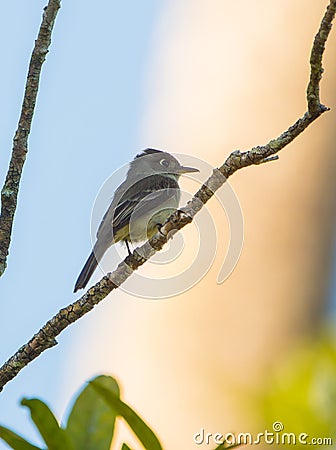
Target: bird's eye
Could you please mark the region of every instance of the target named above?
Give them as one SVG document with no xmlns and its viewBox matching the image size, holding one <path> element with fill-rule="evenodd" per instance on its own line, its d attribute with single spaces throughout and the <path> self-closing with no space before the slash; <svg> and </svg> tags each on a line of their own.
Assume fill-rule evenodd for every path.
<svg viewBox="0 0 336 450">
<path fill-rule="evenodd" d="M 166 159 L 162 159 L 161 161 L 160 159 L 160 164 L 165 167 L 168 167 L 169 165 L 169 161 Z"/>
</svg>

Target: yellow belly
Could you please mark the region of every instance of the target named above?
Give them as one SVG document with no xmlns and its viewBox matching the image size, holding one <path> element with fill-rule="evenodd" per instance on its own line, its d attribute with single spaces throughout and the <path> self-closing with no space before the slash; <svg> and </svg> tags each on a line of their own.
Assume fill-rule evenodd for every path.
<svg viewBox="0 0 336 450">
<path fill-rule="evenodd" d="M 113 242 L 116 243 L 123 240 L 127 240 L 130 242 L 136 242 L 145 241 L 153 236 L 158 230 L 158 225 L 162 225 L 170 216 L 176 209 L 174 208 L 166 208 L 154 213 L 152 216 L 138 218 L 132 221 L 120 230 L 115 233 Z"/>
</svg>

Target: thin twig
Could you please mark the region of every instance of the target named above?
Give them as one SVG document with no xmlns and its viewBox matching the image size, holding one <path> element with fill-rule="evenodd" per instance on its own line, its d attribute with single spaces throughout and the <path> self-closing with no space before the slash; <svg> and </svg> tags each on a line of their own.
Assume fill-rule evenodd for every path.
<svg viewBox="0 0 336 450">
<path fill-rule="evenodd" d="M 318 95 L 322 69 L 321 62 L 326 40 L 327 40 L 336 11 L 336 0 L 331 0 L 326 12 L 322 21 L 311 52 L 311 71 L 309 85 L 307 93 L 307 101 L 309 110 L 288 129 L 277 138 L 272 140 L 267 145 L 255 147 L 245 152 L 235 151 L 231 153 L 222 166 L 215 170 L 186 206 L 172 215 L 156 235 L 144 244 L 136 249 L 133 253 L 120 263 L 115 271 L 106 275 L 94 286 L 87 291 L 80 299 L 61 310 L 41 328 L 28 343 L 21 347 L 0 369 L 0 391 L 5 384 L 16 376 L 22 368 L 39 356 L 45 350 L 57 344 L 56 338 L 65 328 L 91 310 L 113 290 L 119 287 L 138 268 L 157 252 L 161 250 L 164 244 L 179 230 L 192 221 L 196 214 L 233 173 L 242 168 L 274 160 L 274 155 L 291 142 L 315 120 L 328 109 L 320 103 Z M 320 75 L 316 75 L 316 66 L 318 71 Z"/>
<path fill-rule="evenodd" d="M 333 19 L 335 15 L 335 6 L 333 1 L 331 1 L 327 8 L 327 9 L 323 18 L 318 32 L 315 37 L 310 58 L 310 64 L 311 70 L 309 83 L 307 89 L 307 93 L 308 111 L 312 116 L 319 115 L 320 106 L 321 108 L 319 93 L 320 86 L 319 85 L 323 73 L 322 60 L 322 56 L 325 48 L 325 44 L 331 29 Z"/>
<path fill-rule="evenodd" d="M 16 209 L 20 182 L 23 168 L 28 150 L 28 137 L 30 133 L 35 106 L 42 66 L 45 60 L 51 41 L 51 36 L 54 24 L 60 5 L 60 0 L 50 0 L 48 6 L 45 8 L 42 21 L 39 32 L 32 54 L 29 67 L 24 96 L 18 127 L 14 136 L 12 154 L 5 182 L 1 192 L 0 234 L 0 276 L 3 274 L 7 266 L 7 259 L 11 238 L 14 217 Z"/>
</svg>

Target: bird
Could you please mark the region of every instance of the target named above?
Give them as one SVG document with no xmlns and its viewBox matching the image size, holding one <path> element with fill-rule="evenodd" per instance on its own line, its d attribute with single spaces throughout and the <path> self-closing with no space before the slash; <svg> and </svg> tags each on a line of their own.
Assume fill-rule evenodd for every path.
<svg viewBox="0 0 336 450">
<path fill-rule="evenodd" d="M 109 247 L 119 242 L 124 242 L 130 256 L 131 254 L 129 243 L 140 242 L 151 238 L 174 211 L 178 208 L 180 197 L 179 177 L 183 174 L 200 171 L 196 168 L 183 166 L 174 156 L 167 152 L 151 148 L 147 148 L 137 155 L 130 163 L 125 179 L 116 190 L 110 204 L 103 217 L 97 232 L 94 247 L 77 279 L 74 288 L 74 293 L 86 287 L 98 264 Z"/>
</svg>

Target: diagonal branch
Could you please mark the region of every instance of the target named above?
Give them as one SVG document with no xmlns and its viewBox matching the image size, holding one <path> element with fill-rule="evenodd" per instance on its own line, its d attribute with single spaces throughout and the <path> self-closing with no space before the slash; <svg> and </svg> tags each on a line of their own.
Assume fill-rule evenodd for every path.
<svg viewBox="0 0 336 450">
<path fill-rule="evenodd" d="M 46 350 L 57 344 L 56 338 L 65 328 L 91 310 L 111 292 L 116 289 L 131 276 L 131 274 L 157 252 L 161 250 L 164 244 L 179 230 L 192 221 L 193 217 L 225 182 L 228 178 L 238 170 L 252 165 L 259 164 L 277 159 L 277 153 L 291 142 L 315 120 L 329 108 L 320 104 L 319 97 L 319 84 L 322 72 L 321 62 L 324 49 L 336 11 L 336 0 L 331 0 L 329 4 L 315 39 L 311 54 L 311 71 L 307 94 L 308 111 L 281 135 L 264 146 L 257 146 L 246 152 L 235 151 L 231 153 L 222 166 L 213 170 L 213 174 L 209 178 L 202 186 L 186 206 L 172 215 L 163 226 L 159 232 L 119 264 L 115 271 L 106 275 L 94 286 L 87 291 L 80 299 L 61 310 L 51 319 L 23 346 L 0 368 L 0 390 L 12 379 L 18 374 L 20 370 Z"/>
<path fill-rule="evenodd" d="M 41 70 L 51 43 L 51 36 L 54 24 L 60 5 L 60 0 L 49 0 L 48 6 L 45 8 L 42 21 L 37 39 L 32 54 L 29 67 L 23 102 L 18 127 L 14 136 L 12 154 L 5 182 L 1 192 L 0 234 L 0 276 L 3 274 L 7 266 L 7 259 L 11 238 L 14 217 L 16 209 L 20 182 L 23 168 L 28 150 L 28 137 L 30 133 L 39 85 Z"/>
</svg>

